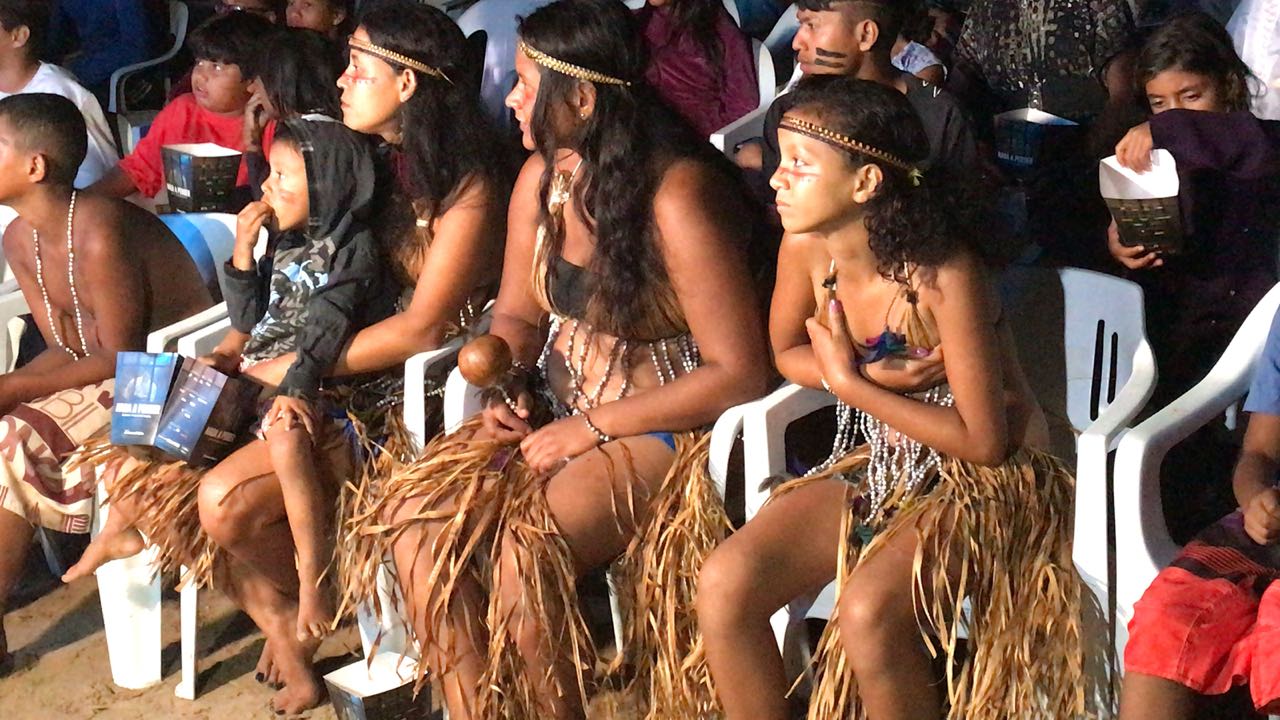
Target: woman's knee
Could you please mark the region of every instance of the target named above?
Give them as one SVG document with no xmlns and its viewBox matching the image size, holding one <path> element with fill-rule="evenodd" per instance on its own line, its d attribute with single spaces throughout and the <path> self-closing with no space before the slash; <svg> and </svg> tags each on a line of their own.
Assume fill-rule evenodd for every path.
<svg viewBox="0 0 1280 720">
<path fill-rule="evenodd" d="M 762 579 L 760 569 L 747 548 L 742 548 L 733 543 L 725 543 L 712 552 L 699 572 L 695 605 L 700 625 L 710 630 L 722 625 L 736 626 L 742 619 L 752 615 L 759 615 L 766 618 L 777 609 L 760 606 L 758 589 Z"/>
<path fill-rule="evenodd" d="M 913 641 L 912 635 L 919 632 L 911 589 L 893 587 L 869 577 L 860 577 L 855 574 L 842 589 L 836 613 L 841 639 L 850 658 L 873 658 L 881 656 L 896 644 Z"/>
</svg>

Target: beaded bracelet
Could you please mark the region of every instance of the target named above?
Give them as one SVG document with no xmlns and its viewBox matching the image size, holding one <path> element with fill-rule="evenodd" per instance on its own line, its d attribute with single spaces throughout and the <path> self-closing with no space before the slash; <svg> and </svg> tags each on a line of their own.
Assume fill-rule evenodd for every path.
<svg viewBox="0 0 1280 720">
<path fill-rule="evenodd" d="M 597 444 L 605 444 L 612 441 L 614 438 L 600 430 L 591 420 L 587 413 L 583 412 L 581 415 L 587 428 L 597 437 Z"/>
</svg>

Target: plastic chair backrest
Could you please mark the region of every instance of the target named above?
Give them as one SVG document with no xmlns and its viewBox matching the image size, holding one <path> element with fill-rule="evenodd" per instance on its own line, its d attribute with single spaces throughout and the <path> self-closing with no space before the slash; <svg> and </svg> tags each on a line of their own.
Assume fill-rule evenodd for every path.
<svg viewBox="0 0 1280 720">
<path fill-rule="evenodd" d="M 741 28 L 741 18 L 739 10 L 737 6 L 736 0 L 723 0 L 723 5 L 736 24 Z"/>
<path fill-rule="evenodd" d="M 753 51 L 757 59 L 757 74 L 759 97 L 759 107 L 766 108 L 771 104 L 777 94 L 777 85 L 774 65 L 772 57 L 765 46 L 759 40 L 752 40 Z"/>
<path fill-rule="evenodd" d="M 190 23 L 190 11 L 186 4 L 178 0 L 168 0 L 169 16 L 169 31 L 173 39 L 172 44 L 163 54 L 155 58 L 117 69 L 111 76 L 107 111 L 111 113 L 126 113 L 127 109 L 124 104 L 123 84 L 125 78 L 131 73 L 167 62 L 177 55 L 185 43 Z"/>
<path fill-rule="evenodd" d="M 1010 320 L 1022 367 L 1049 421 L 1052 447 L 1060 457 L 1074 458 L 1074 435 L 1089 426 L 1112 401 L 1131 375 L 1134 353 L 1145 337 L 1143 293 L 1135 283 L 1092 271 L 1073 269 L 1057 270 L 1018 268 L 1006 272 L 1001 279 L 1004 312 Z"/>
<path fill-rule="evenodd" d="M 795 64 L 792 42 L 799 28 L 798 13 L 798 7 L 792 4 L 783 14 L 764 40 L 764 45 L 773 58 L 775 73 L 775 77 L 789 77 Z"/>
<path fill-rule="evenodd" d="M 235 243 L 237 215 L 228 213 L 172 213 L 157 216 L 179 240 L 195 262 L 203 280 L 209 287 L 216 278 L 219 287 L 224 287 L 224 268 L 227 261 L 231 258 Z M 254 257 L 261 257 L 265 251 L 268 234 L 264 227 L 255 246 Z"/>
<path fill-rule="evenodd" d="M 482 103 L 500 131 L 510 130 L 513 126 L 510 110 L 504 104 L 505 97 L 515 85 L 515 64 L 517 16 L 525 16 L 552 0 L 479 0 L 458 18 L 457 23 L 467 37 L 482 29 L 487 35 L 487 39 L 480 88 Z"/>
</svg>

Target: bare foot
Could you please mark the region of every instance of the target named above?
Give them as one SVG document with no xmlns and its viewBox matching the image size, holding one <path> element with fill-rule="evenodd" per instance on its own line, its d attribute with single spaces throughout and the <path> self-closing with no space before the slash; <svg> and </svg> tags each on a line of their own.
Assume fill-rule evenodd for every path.
<svg viewBox="0 0 1280 720">
<path fill-rule="evenodd" d="M 145 546 L 143 539 L 136 529 L 127 528 L 116 533 L 98 535 L 86 548 L 79 561 L 62 576 L 62 582 L 68 583 L 91 574 L 107 562 L 132 556 L 141 551 Z"/>
<path fill-rule="evenodd" d="M 267 639 L 265 643 L 255 670 L 255 679 L 257 682 L 274 686 L 276 683 L 277 670 L 274 662 L 271 640 Z"/>
<path fill-rule="evenodd" d="M 323 638 L 331 632 L 334 612 L 326 586 L 317 587 L 313 584 L 304 582 L 299 589 L 297 636 L 300 642 Z"/>
<path fill-rule="evenodd" d="M 276 714 L 294 715 L 316 707 L 323 701 L 323 693 L 311 661 L 320 643 L 319 639 L 310 638 L 301 642 L 300 656 L 305 662 L 288 662 L 296 658 L 290 658 L 287 652 L 281 656 L 275 666 L 284 685 L 271 700 L 271 708 Z"/>
</svg>

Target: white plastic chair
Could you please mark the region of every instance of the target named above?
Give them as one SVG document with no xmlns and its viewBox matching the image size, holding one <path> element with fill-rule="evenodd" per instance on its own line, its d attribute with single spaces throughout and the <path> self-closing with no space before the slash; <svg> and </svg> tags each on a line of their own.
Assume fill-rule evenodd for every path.
<svg viewBox="0 0 1280 720">
<path fill-rule="evenodd" d="M 1054 415 L 1070 426 L 1059 429 L 1055 452 L 1071 454 L 1071 429 L 1080 432 L 1083 443 L 1077 443 L 1077 483 L 1075 564 L 1104 609 L 1108 602 L 1106 538 L 1106 452 L 1149 399 L 1155 380 L 1154 362 L 1145 334 L 1141 288 L 1131 282 L 1084 270 L 1066 269 L 1054 273 L 1020 270 L 1005 276 L 1003 286 L 1017 299 L 1004 303 L 1022 352 L 1028 347 L 1039 347 L 1035 357 L 1022 356 L 1023 366 L 1053 426 Z M 741 407 L 745 470 L 745 510 L 749 521 L 769 498 L 760 485 L 768 478 L 786 472 L 785 431 L 792 422 L 835 404 L 835 397 L 826 392 L 787 384 L 766 398 Z M 781 648 L 790 626 L 806 618 L 828 620 L 834 611 L 836 590 L 834 582 L 814 597 L 797 599 L 770 620 Z M 1062 337 L 1062 346 L 1045 339 Z"/>
<path fill-rule="evenodd" d="M 479 0 L 458 18 L 457 23 L 465 35 L 469 36 L 478 31 L 485 31 L 487 40 L 481 86 L 482 101 L 490 116 L 500 129 L 512 129 L 511 113 L 504 103 L 506 96 L 514 86 L 516 76 L 514 67 L 517 36 L 517 16 L 526 16 L 552 0 Z"/>
<path fill-rule="evenodd" d="M 777 95 L 777 85 L 773 60 L 767 48 L 759 40 L 752 40 L 753 51 L 757 59 L 757 75 L 759 98 L 758 108 L 767 109 Z"/>
<path fill-rule="evenodd" d="M 789 76 L 795 64 L 795 55 L 791 45 L 799 28 L 798 13 L 798 6 L 791 4 L 779 19 L 764 41 L 764 45 L 773 58 L 776 75 L 780 77 Z"/>
<path fill-rule="evenodd" d="M 1280 284 L 1267 293 L 1246 319 L 1220 358 L 1201 382 L 1134 428 L 1119 442 L 1114 469 L 1114 499 L 1116 519 L 1116 653 L 1122 659 L 1128 635 L 1127 626 L 1133 615 L 1133 606 L 1161 570 L 1171 562 L 1180 550 L 1169 534 L 1163 513 L 1161 500 L 1160 469 L 1166 453 L 1175 445 L 1231 409 L 1247 392 L 1280 301 Z"/>
<path fill-rule="evenodd" d="M 189 9 L 185 3 L 178 0 L 169 0 L 169 29 L 174 42 L 165 53 L 155 58 L 123 67 L 112 73 L 109 83 L 108 113 L 124 113 L 128 110 L 124 105 L 123 83 L 128 76 L 145 69 L 161 65 L 170 61 L 177 55 L 185 43 L 189 24 Z"/>
</svg>

